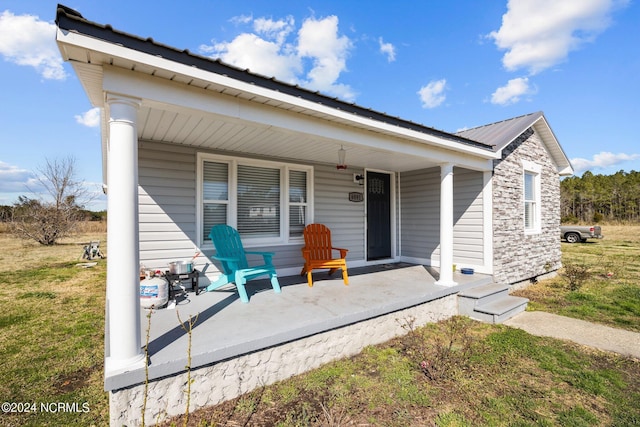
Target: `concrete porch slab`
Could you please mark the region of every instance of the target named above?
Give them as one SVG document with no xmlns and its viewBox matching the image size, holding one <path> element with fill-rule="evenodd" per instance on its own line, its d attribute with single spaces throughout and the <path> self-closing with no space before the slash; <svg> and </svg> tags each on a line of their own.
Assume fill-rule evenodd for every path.
<svg viewBox="0 0 640 427">
<path fill-rule="evenodd" d="M 199 316 L 193 328 L 191 350 L 193 369 L 252 352 L 432 301 L 474 286 L 491 283 L 491 276 L 477 274 L 471 275 L 453 274 L 457 286 L 447 287 L 435 285 L 438 275 L 437 270 L 430 267 L 403 263 L 349 269 L 350 285 L 345 286 L 339 273 L 329 278 L 324 271 L 314 272 L 314 286 L 309 288 L 305 277 L 293 276 L 279 278 L 282 290 L 279 295 L 274 292 L 268 280 L 255 280 L 246 284 L 250 302 L 246 304 L 241 302 L 233 285 L 198 295 L 189 291 L 179 298 L 175 308 L 155 310 L 151 316 L 148 379 L 152 380 L 184 372 L 187 364 L 188 335 L 178 321 L 178 314 L 184 323 L 191 317 Z M 105 377 L 105 389 L 110 390 L 121 389 L 145 382 L 144 368 L 124 373 Z M 147 333 L 148 311 L 143 309 L 141 316 L 143 342 Z"/>
</svg>

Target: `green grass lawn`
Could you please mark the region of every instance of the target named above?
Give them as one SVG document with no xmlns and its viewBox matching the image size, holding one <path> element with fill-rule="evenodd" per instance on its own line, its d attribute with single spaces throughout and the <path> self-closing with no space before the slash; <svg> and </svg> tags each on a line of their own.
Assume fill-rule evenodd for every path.
<svg viewBox="0 0 640 427">
<path fill-rule="evenodd" d="M 540 282 L 514 294 L 530 298 L 529 310 L 538 310 L 600 323 L 619 328 L 640 332 L 640 226 L 603 226 L 604 240 L 591 240 L 583 244 L 574 244 L 562 243 L 562 259 L 565 269 L 554 279 Z M 570 290 L 570 282 L 566 275 L 567 268 L 573 268 L 584 272 L 584 276 L 579 282 L 576 290 Z"/>
<path fill-rule="evenodd" d="M 411 328 L 411 319 L 398 319 L 406 324 L 409 334 L 378 346 L 369 347 L 357 356 L 329 364 L 308 373 L 249 393 L 229 402 L 191 414 L 189 425 L 203 426 L 224 425 L 332 426 L 357 425 L 411 426 L 420 425 L 455 426 L 501 425 L 520 426 L 640 426 L 640 362 L 549 338 L 535 337 L 520 330 L 456 318 L 421 328 Z M 104 317 L 106 261 L 100 259 L 93 268 L 76 267 L 83 242 L 100 237 L 106 250 L 104 233 L 93 233 L 74 238 L 52 248 L 26 244 L 0 232 L 0 278 L 4 286 L 0 287 L 0 361 L 0 393 L 3 401 L 21 405 L 22 413 L 0 413 L 0 426 L 108 426 L 108 396 L 103 387 Z M 588 271 L 582 285 L 572 292 L 564 275 L 536 284 L 521 292 L 532 300 L 530 307 L 640 332 L 640 227 L 603 227 L 606 239 L 589 244 L 562 245 L 564 265 L 587 265 Z M 174 419 L 167 424 L 182 425 L 182 419 Z"/>
<path fill-rule="evenodd" d="M 93 268 L 76 267 L 82 246 L 71 242 L 53 247 L 25 244 L 0 233 L 0 243 L 4 249 L 0 253 L 0 303 L 3 307 L 0 311 L 0 393 L 3 402 L 14 403 L 0 415 L 0 426 L 73 426 L 108 425 L 108 397 L 103 388 L 104 311 L 105 293 L 106 262 L 100 259 Z"/>
</svg>

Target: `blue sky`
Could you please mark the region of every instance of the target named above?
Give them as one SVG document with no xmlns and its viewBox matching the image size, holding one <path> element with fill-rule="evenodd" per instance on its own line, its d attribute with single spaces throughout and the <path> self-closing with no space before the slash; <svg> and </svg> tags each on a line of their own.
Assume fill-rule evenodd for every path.
<svg viewBox="0 0 640 427">
<path fill-rule="evenodd" d="M 85 18 L 141 37 L 153 37 L 157 42 L 212 57 L 374 109 L 450 132 L 542 110 L 579 176 L 586 170 L 603 174 L 640 169 L 640 138 L 636 129 L 640 116 L 640 9 L 637 0 L 453 0 L 441 2 L 314 0 L 310 1 L 242 1 L 192 0 L 178 4 L 174 1 L 70 0 L 62 3 L 81 12 Z M 54 41 L 55 0 L 0 0 L 0 204 L 13 204 L 20 195 L 38 191 L 36 175 L 47 160 L 74 156 L 78 178 L 97 191 L 102 181 L 99 120 L 71 67 L 62 61 Z M 105 199 L 99 196 L 89 208 L 104 209 Z"/>
</svg>

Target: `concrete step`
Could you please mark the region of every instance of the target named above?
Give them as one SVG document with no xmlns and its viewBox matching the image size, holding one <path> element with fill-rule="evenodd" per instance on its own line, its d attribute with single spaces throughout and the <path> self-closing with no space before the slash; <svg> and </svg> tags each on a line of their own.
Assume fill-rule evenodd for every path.
<svg viewBox="0 0 640 427">
<path fill-rule="evenodd" d="M 458 295 L 458 306 L 459 314 L 472 317 L 474 311 L 476 306 L 499 300 L 508 295 L 508 286 L 500 285 L 493 283 L 490 284 L 478 286 L 461 291 Z"/>
<path fill-rule="evenodd" d="M 482 320 L 491 323 L 501 323 L 521 312 L 525 311 L 526 308 L 529 301 L 527 298 L 512 296 L 507 296 L 505 298 L 477 306 L 474 311 L 474 316 L 481 317 L 477 320 Z"/>
<path fill-rule="evenodd" d="M 489 284 L 478 286 L 462 291 L 458 294 L 460 297 L 475 300 L 479 303 L 483 303 L 488 302 L 499 299 L 505 294 L 508 294 L 508 286 L 492 283 Z"/>
<path fill-rule="evenodd" d="M 491 284 L 479 286 L 462 291 L 458 295 L 458 310 L 460 315 L 465 315 L 474 319 L 490 323 L 501 323 L 515 315 L 525 310 L 529 299 L 508 295 L 508 286 L 491 283 Z"/>
</svg>

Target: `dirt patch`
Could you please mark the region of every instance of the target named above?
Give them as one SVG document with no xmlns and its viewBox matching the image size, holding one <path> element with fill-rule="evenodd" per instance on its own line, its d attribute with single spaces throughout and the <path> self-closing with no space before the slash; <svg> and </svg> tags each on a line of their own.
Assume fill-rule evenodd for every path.
<svg viewBox="0 0 640 427">
<path fill-rule="evenodd" d="M 85 387 L 89 381 L 92 374 L 98 367 L 92 367 L 90 368 L 83 368 L 77 371 L 61 376 L 56 382 L 56 390 L 61 393 L 68 393 Z"/>
</svg>

